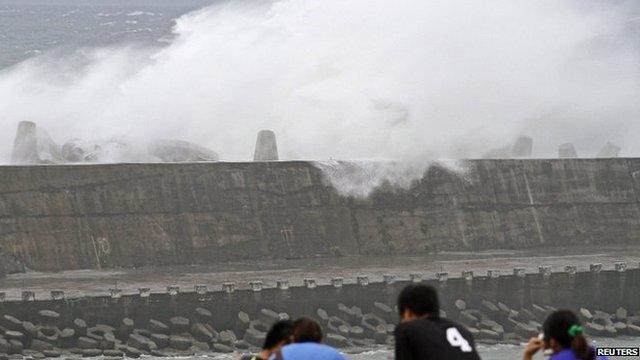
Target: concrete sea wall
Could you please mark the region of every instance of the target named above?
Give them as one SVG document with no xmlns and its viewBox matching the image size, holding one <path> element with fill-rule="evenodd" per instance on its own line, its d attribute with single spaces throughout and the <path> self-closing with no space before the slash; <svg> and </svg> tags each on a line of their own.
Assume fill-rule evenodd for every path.
<svg viewBox="0 0 640 360">
<path fill-rule="evenodd" d="M 66 269 L 128 267 L 200 263 L 259 258 L 294 258 L 370 254 L 393 254 L 501 248 L 519 249 L 540 246 L 571 246 L 607 244 L 637 244 L 640 239 L 640 207 L 638 202 L 640 159 L 600 159 L 472 160 L 463 162 L 464 174 L 434 165 L 408 189 L 381 187 L 365 199 L 342 196 L 325 179 L 322 172 L 310 162 L 205 163 L 21 166 L 0 166 L 0 246 L 4 252 L 31 269 L 49 271 Z"/>
<path fill-rule="evenodd" d="M 221 289 L 210 289 L 196 285 L 194 289 L 182 289 L 168 285 L 166 293 L 149 293 L 148 289 L 140 289 L 138 294 L 124 294 L 116 289 L 105 289 L 106 296 L 67 299 L 62 291 L 52 291 L 50 299 L 35 299 L 30 291 L 24 291 L 22 301 L 0 301 L 0 353 L 44 354 L 52 357 L 69 352 L 86 355 L 133 356 L 148 353 L 160 356 L 209 352 L 252 351 L 259 347 L 269 326 L 277 319 L 304 315 L 316 318 L 322 324 L 330 345 L 353 349 L 377 346 L 393 346 L 393 329 L 398 317 L 394 306 L 398 291 L 409 283 L 425 283 L 436 287 L 440 293 L 443 315 L 463 323 L 474 333 L 478 341 L 491 344 L 501 342 L 518 344 L 539 333 L 544 318 L 555 308 L 569 308 L 578 311 L 590 336 L 640 336 L 640 269 L 637 264 L 618 263 L 604 270 L 602 264 L 593 264 L 589 272 L 575 272 L 575 267 L 569 266 L 557 273 L 543 266 L 535 274 L 516 269 L 508 271 L 491 270 L 486 274 L 477 274 L 467 271 L 455 276 L 443 272 L 433 275 L 409 274 L 401 280 L 386 275 L 383 282 L 370 282 L 366 276 L 358 276 L 354 281 L 334 277 L 328 285 L 306 278 L 303 286 L 290 286 L 286 280 L 267 286 L 258 280 L 251 283 L 250 289 L 236 289 L 234 283 L 223 283 Z"/>
</svg>

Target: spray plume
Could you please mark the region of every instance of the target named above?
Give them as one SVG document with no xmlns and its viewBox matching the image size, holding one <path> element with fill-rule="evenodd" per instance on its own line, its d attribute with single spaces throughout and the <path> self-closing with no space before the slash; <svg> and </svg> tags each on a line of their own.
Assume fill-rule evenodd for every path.
<svg viewBox="0 0 640 360">
<path fill-rule="evenodd" d="M 390 159 L 422 164 L 433 158 L 475 158 L 525 132 L 534 137 L 534 156 L 556 156 L 558 145 L 571 140 L 582 153 L 593 154 L 610 138 L 623 146 L 626 156 L 640 153 L 634 133 L 638 133 L 640 78 L 637 34 L 639 22 L 630 19 L 635 5 L 625 2 L 593 3 L 590 7 L 579 1 L 498 0 L 489 2 L 469 0 L 286 0 L 270 2 L 226 2 L 177 18 L 174 41 L 162 48 L 108 48 L 79 50 L 72 56 L 57 57 L 46 54 L 0 72 L 0 127 L 4 146 L 0 152 L 7 163 L 17 121 L 34 120 L 60 142 L 72 137 L 91 138 L 121 135 L 140 139 L 171 137 L 193 141 L 218 151 L 223 160 L 250 160 L 257 131 L 266 128 L 276 130 L 283 159 Z"/>
</svg>

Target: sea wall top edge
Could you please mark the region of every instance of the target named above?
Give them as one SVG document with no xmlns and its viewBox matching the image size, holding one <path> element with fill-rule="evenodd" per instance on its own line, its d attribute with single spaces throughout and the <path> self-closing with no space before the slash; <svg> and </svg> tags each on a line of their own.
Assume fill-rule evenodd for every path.
<svg viewBox="0 0 640 360">
<path fill-rule="evenodd" d="M 364 162 L 379 163 L 390 162 L 401 163 L 405 162 L 401 160 L 355 159 L 328 159 L 326 160 L 289 160 L 267 161 L 212 161 L 190 162 L 129 162 L 107 163 L 85 163 L 63 164 L 0 164 L 0 169 L 13 168 L 41 168 L 54 167 L 58 168 L 69 167 L 107 167 L 130 166 L 154 166 L 163 167 L 172 166 L 205 165 L 213 166 L 224 165 L 240 166 L 261 165 L 308 165 L 320 162 Z M 470 162 L 529 162 L 544 161 L 567 162 L 596 161 L 600 162 L 615 161 L 640 160 L 640 157 L 615 157 L 609 158 L 586 157 L 582 158 L 512 158 L 490 159 L 475 158 L 459 159 L 438 159 L 430 161 L 434 163 L 449 161 Z"/>
</svg>

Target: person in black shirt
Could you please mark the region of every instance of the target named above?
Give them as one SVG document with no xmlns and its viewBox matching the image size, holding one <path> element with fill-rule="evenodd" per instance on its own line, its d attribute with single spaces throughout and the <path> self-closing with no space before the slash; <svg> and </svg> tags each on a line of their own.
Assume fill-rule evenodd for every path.
<svg viewBox="0 0 640 360">
<path fill-rule="evenodd" d="M 260 353 L 256 355 L 245 355 L 241 357 L 241 360 L 266 360 L 283 346 L 289 344 L 292 340 L 294 325 L 293 321 L 287 320 L 280 320 L 273 324 L 269 331 L 267 332 L 264 344 Z"/>
<path fill-rule="evenodd" d="M 468 330 L 455 322 L 439 317 L 439 302 L 436 290 L 432 287 L 424 285 L 408 285 L 401 292 L 398 298 L 398 307 L 401 319 L 401 323 L 396 327 L 395 336 L 395 360 L 428 360 L 432 359 L 463 360 L 479 360 L 480 358 L 476 351 L 474 339 Z"/>
</svg>

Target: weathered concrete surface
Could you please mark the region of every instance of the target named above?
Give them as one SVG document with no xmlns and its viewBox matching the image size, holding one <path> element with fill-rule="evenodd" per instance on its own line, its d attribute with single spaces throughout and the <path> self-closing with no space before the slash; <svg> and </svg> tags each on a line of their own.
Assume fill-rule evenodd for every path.
<svg viewBox="0 0 640 360">
<path fill-rule="evenodd" d="M 36 124 L 29 121 L 23 121 L 19 123 L 15 139 L 11 156 L 11 162 L 15 164 L 34 164 L 39 163 L 37 138 L 36 129 Z"/>
<path fill-rule="evenodd" d="M 610 142 L 607 142 L 599 152 L 596 156 L 596 157 L 601 158 L 605 158 L 618 157 L 620 153 L 621 149 L 619 146 Z"/>
<path fill-rule="evenodd" d="M 49 270 L 205 263 L 238 259 L 430 252 L 445 250 L 472 250 L 496 248 L 525 248 L 543 245 L 600 244 L 637 244 L 640 238 L 640 208 L 638 202 L 640 159 L 610 159 L 514 160 L 474 160 L 465 163 L 466 173 L 462 175 L 441 167 L 431 167 L 422 179 L 408 190 L 378 190 L 365 200 L 341 196 L 324 180 L 320 170 L 306 162 L 157 164 L 130 164 L 67 166 L 8 166 L 0 168 L 0 246 L 33 269 Z"/>
<path fill-rule="evenodd" d="M 242 311 L 254 319 L 259 317 L 260 310 L 265 308 L 296 317 L 303 315 L 316 316 L 319 308 L 335 313 L 340 303 L 357 306 L 365 313 L 376 312 L 375 303 L 379 302 L 389 305 L 389 320 L 395 322 L 396 313 L 393 309 L 398 293 L 409 281 L 403 280 L 394 282 L 344 283 L 337 287 L 324 283 L 317 283 L 316 287 L 293 286 L 287 289 L 265 288 L 258 291 L 238 290 L 231 292 L 205 290 L 200 293 L 187 289 L 174 293 L 152 293 L 146 296 L 130 295 L 87 297 L 79 299 L 34 300 L 0 302 L 0 309 L 3 314 L 10 314 L 22 320 L 36 321 L 39 310 L 53 310 L 60 314 L 60 327 L 71 327 L 72 321 L 77 318 L 84 319 L 88 325 L 105 324 L 118 328 L 124 317 L 133 319 L 135 324 L 148 324 L 151 318 L 168 324 L 171 317 L 178 316 L 193 318 L 197 308 L 205 308 L 211 315 L 212 322 L 217 330 L 237 328 L 237 314 Z M 442 307 L 452 319 L 457 312 L 454 307 L 455 299 L 464 299 L 468 308 L 483 309 L 483 301 L 502 302 L 512 309 L 531 308 L 532 304 L 577 310 L 582 307 L 612 313 L 622 306 L 632 314 L 640 312 L 640 299 L 636 296 L 640 290 L 640 269 L 633 268 L 625 270 L 607 270 L 572 273 L 564 272 L 514 274 L 503 268 L 501 275 L 474 274 L 466 278 L 454 273 L 443 280 L 437 280 L 429 276 L 417 281 L 437 287 Z"/>
<path fill-rule="evenodd" d="M 177 140 L 165 139 L 151 141 L 148 145 L 148 149 L 149 154 L 159 159 L 163 162 L 186 162 L 209 161 L 219 161 L 219 155 L 214 151 L 199 145 L 185 141 Z"/>
<path fill-rule="evenodd" d="M 513 146 L 512 150 L 513 156 L 518 158 L 531 157 L 533 146 L 533 138 L 526 136 L 520 136 L 516 141 Z"/>
<path fill-rule="evenodd" d="M 573 144 L 571 143 L 564 143 L 559 146 L 558 150 L 558 154 L 560 158 L 576 158 L 578 157 L 577 152 Z"/>
<path fill-rule="evenodd" d="M 254 155 L 254 161 L 275 161 L 279 159 L 277 146 L 276 137 L 274 132 L 270 130 L 262 130 L 258 133 Z"/>
</svg>

